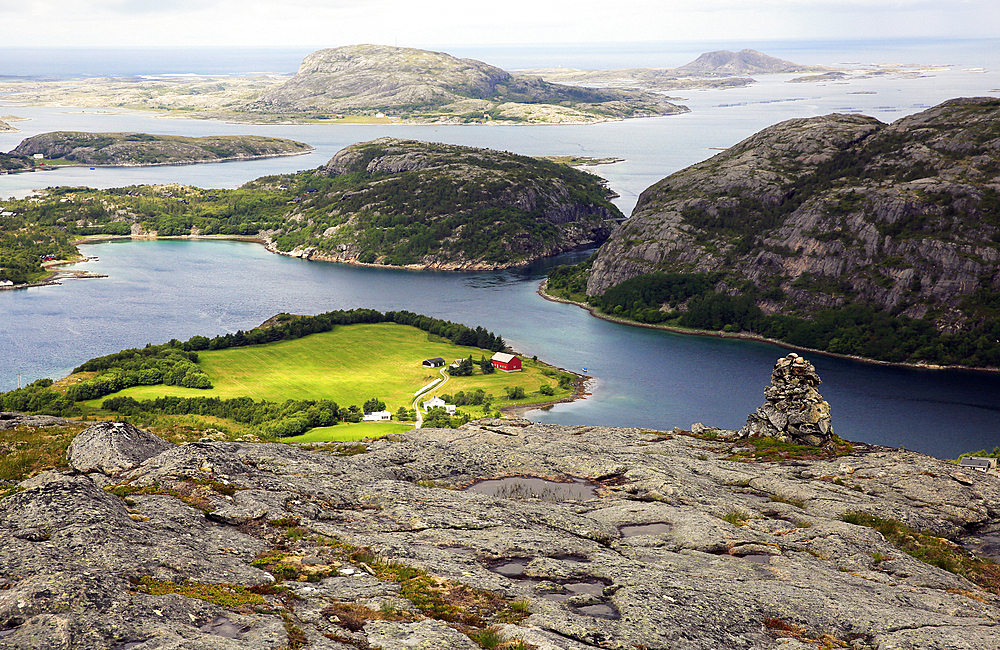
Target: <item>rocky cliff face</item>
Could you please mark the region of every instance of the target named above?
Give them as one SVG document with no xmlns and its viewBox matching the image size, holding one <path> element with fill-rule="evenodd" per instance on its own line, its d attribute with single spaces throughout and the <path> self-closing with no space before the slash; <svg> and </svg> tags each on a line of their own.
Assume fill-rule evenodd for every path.
<svg viewBox="0 0 1000 650">
<path fill-rule="evenodd" d="M 488 112 L 491 119 L 523 119 L 549 121 L 535 110 L 534 117 L 520 117 L 516 106 L 543 105 L 562 108 L 565 118 L 586 121 L 678 113 L 688 109 L 668 103 L 663 97 L 645 92 L 613 89 L 600 90 L 551 84 L 540 79 L 514 75 L 480 61 L 457 58 L 444 53 L 407 48 L 372 45 L 355 45 L 317 51 L 306 57 L 294 78 L 242 107 L 247 112 L 288 115 L 342 113 L 373 114 L 378 111 L 424 119 L 450 121 L 481 120 Z"/>
<path fill-rule="evenodd" d="M 710 159 L 668 177 L 642 193 L 632 217 L 615 232 L 595 262 L 587 289 L 591 296 L 632 277 L 656 271 L 699 272 L 723 270 L 728 277 L 719 288 L 729 292 L 746 280 L 763 293 L 777 289 L 781 297 L 759 301 L 764 311 L 808 315 L 819 308 L 861 301 L 897 314 L 933 318 L 941 329 L 956 328 L 982 317 L 962 301 L 977 292 L 988 298 L 1000 291 L 1000 184 L 996 181 L 1000 165 L 1000 102 L 992 98 L 956 99 L 888 125 L 868 116 L 838 115 L 792 120 L 772 126 Z"/>
<path fill-rule="evenodd" d="M 18 492 L 0 500 L 0 648 L 135 649 L 322 648 L 336 649 L 477 648 L 470 638 L 491 629 L 542 650 L 650 649 L 960 648 L 990 650 L 1000 645 L 1000 597 L 948 571 L 926 564 L 892 546 L 875 530 L 843 521 L 847 511 L 895 519 L 928 534 L 999 557 L 1000 479 L 919 454 L 859 445 L 848 455 L 820 460 L 733 462 L 747 453 L 746 442 L 620 428 L 541 425 L 511 419 L 475 421 L 457 430 L 424 429 L 356 445 L 301 447 L 233 442 L 158 444 L 147 436 L 123 461 L 122 450 L 139 437 L 131 428 L 103 425 L 80 434 L 69 455 L 74 472 L 46 472 L 22 483 Z"/>
<path fill-rule="evenodd" d="M 315 173 L 315 188 L 286 215 L 282 231 L 266 234 L 275 249 L 291 239 L 296 246 L 286 245 L 282 252 L 328 260 L 449 269 L 505 268 L 605 241 L 621 214 L 607 199 L 609 192 L 599 177 L 552 162 L 493 150 L 384 138 L 346 147 Z"/>
</svg>

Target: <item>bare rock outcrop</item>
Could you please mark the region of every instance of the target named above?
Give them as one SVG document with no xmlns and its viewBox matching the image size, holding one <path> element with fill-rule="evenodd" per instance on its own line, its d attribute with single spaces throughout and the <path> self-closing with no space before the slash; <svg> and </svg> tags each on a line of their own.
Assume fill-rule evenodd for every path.
<svg viewBox="0 0 1000 650">
<path fill-rule="evenodd" d="M 1000 104 L 994 97 L 954 99 L 887 125 L 867 116 L 838 114 L 791 120 L 771 126 L 715 156 L 665 178 L 643 192 L 631 217 L 614 232 L 595 258 L 587 286 L 587 295 L 597 295 L 631 278 L 655 272 L 720 274 L 718 290 L 731 295 L 751 289 L 762 312 L 812 318 L 819 310 L 861 303 L 894 315 L 930 319 L 937 329 L 947 332 L 969 330 L 993 318 L 987 306 L 1000 291 L 1000 227 L 996 173 L 1000 160 L 1000 138 L 996 133 Z M 850 344 L 830 351 L 852 353 Z"/>
<path fill-rule="evenodd" d="M 173 447 L 174 445 L 151 433 L 139 429 L 128 423 L 102 422 L 83 430 L 72 442 L 66 454 L 73 470 L 84 473 L 99 472 L 113 477 L 136 468 L 148 459 Z"/>
<path fill-rule="evenodd" d="M 822 398 L 816 387 L 822 383 L 812 364 L 795 352 L 777 360 L 772 373 L 770 385 L 764 389 L 765 403 L 748 416 L 747 424 L 739 431 L 739 437 L 771 437 L 785 442 L 818 447 L 830 443 L 833 433 L 829 403 Z"/>
<path fill-rule="evenodd" d="M 754 650 L 801 647 L 994 649 L 1000 645 L 1000 596 L 958 575 L 911 557 L 872 528 L 844 521 L 848 512 L 893 519 L 939 539 L 940 548 L 1000 554 L 991 543 L 1000 523 L 1000 478 L 919 454 L 858 444 L 849 455 L 774 463 L 739 455 L 746 442 L 623 428 L 543 425 L 520 419 L 478 420 L 456 430 L 424 429 L 361 443 L 347 451 L 339 443 L 304 447 L 216 441 L 184 444 L 157 453 L 101 490 L 92 476 L 46 472 L 20 484 L 20 490 L 0 501 L 0 648 L 135 649 L 365 648 L 470 647 L 463 633 L 494 629 L 546 650 L 739 648 Z M 500 607 L 512 618 L 496 619 L 488 607 Z"/>
</svg>

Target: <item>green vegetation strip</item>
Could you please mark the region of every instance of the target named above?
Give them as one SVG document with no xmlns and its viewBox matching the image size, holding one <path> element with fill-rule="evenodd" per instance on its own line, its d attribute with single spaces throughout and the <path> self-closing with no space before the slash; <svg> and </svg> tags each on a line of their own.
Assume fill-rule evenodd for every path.
<svg viewBox="0 0 1000 650">
<path fill-rule="evenodd" d="M 625 321 L 689 330 L 743 334 L 783 342 L 797 347 L 844 355 L 897 363 L 919 363 L 1000 368 L 1000 293 L 980 289 L 963 300 L 960 308 L 981 318 L 966 331 L 951 332 L 939 330 L 930 318 L 912 318 L 885 312 L 868 305 L 852 302 L 857 296 L 844 295 L 852 300 L 844 307 L 821 309 L 809 318 L 783 314 L 765 315 L 757 305 L 760 300 L 781 300 L 785 295 L 778 289 L 763 291 L 746 282 L 740 285 L 738 296 L 715 292 L 714 287 L 725 275 L 720 273 L 651 273 L 633 278 L 611 288 L 601 295 L 586 296 L 586 283 L 593 263 L 592 259 L 575 266 L 559 266 L 550 273 L 545 290 L 553 296 L 588 304 L 602 314 Z M 817 285 L 818 280 L 803 275 L 797 282 L 797 288 L 842 293 L 838 286 Z"/>
<path fill-rule="evenodd" d="M 842 520 L 848 523 L 872 528 L 878 531 L 893 545 L 917 559 L 965 578 L 986 591 L 1000 596 L 1000 566 L 991 560 L 973 557 L 962 547 L 946 539 L 913 530 L 897 520 L 891 519 L 883 519 L 863 512 L 849 512 L 842 515 Z"/>
</svg>

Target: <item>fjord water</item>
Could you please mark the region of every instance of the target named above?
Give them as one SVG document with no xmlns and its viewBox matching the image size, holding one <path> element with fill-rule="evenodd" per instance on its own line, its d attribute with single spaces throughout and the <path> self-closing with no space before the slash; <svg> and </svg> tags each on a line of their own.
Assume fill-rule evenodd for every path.
<svg viewBox="0 0 1000 650">
<path fill-rule="evenodd" d="M 788 351 L 756 342 L 679 335 L 604 322 L 575 307 L 544 301 L 534 293 L 547 265 L 511 272 L 461 274 L 369 269 L 310 262 L 273 255 L 257 245 L 231 242 L 159 241 L 97 244 L 85 247 L 83 253 L 101 258 L 78 267 L 111 276 L 103 280 L 67 281 L 63 286 L 0 292 L 0 391 L 42 377 L 61 377 L 86 359 L 128 347 L 251 328 L 277 312 L 310 313 L 359 307 L 418 312 L 499 331 L 518 351 L 594 377 L 587 399 L 528 414 L 534 420 L 553 423 L 606 424 L 667 429 L 696 422 L 736 429 L 760 402 L 774 360 Z M 304 156 L 237 163 L 145 168 L 74 168 L 42 173 L 0 176 L 0 197 L 25 195 L 34 187 L 54 185 L 122 186 L 143 183 L 183 183 L 206 187 L 233 187 L 259 176 L 315 168 L 348 144 L 387 135 L 494 148 L 530 155 L 563 154 L 623 157 L 625 162 L 595 168 L 621 196 L 615 203 L 628 215 L 642 190 L 672 172 L 703 159 L 769 125 L 785 119 L 837 112 L 863 112 L 888 122 L 953 97 L 1000 93 L 996 43 L 899 45 L 883 59 L 876 43 L 852 53 L 824 45 L 795 49 L 755 46 L 768 53 L 802 63 L 887 62 L 949 64 L 949 68 L 908 77 L 855 79 L 848 83 L 790 84 L 791 75 L 769 76 L 744 89 L 679 92 L 692 114 L 585 126 L 478 126 L 236 125 L 205 121 L 154 118 L 147 113 L 67 108 L 42 108 L 0 104 L 0 113 L 31 118 L 15 124 L 22 132 L 0 134 L 0 151 L 8 151 L 29 135 L 55 130 L 138 131 L 194 136 L 249 133 L 291 138 L 312 144 L 317 151 Z M 832 405 L 835 430 L 846 438 L 908 448 L 943 457 L 1000 444 L 1000 376 L 988 373 L 890 368 L 809 355 L 825 383 L 819 389 Z M 718 43 L 670 60 L 635 61 L 622 52 L 614 65 L 676 66 L 709 49 L 739 49 Z M 535 61 L 519 57 L 516 64 L 469 52 L 456 52 L 512 67 L 549 66 L 543 51 Z M 577 61 L 594 54 L 590 48 L 576 51 Z M 562 65 L 572 65 L 572 53 L 562 53 Z M 165 68 L 161 72 L 200 72 Z"/>
<path fill-rule="evenodd" d="M 239 242 L 168 240 L 149 242 L 113 242 L 84 246 L 83 252 L 100 258 L 76 267 L 110 275 L 105 279 L 67 281 L 63 286 L 0 293 L 0 364 L 4 389 L 14 388 L 15 372 L 24 372 L 24 380 L 65 376 L 78 362 L 127 347 L 252 328 L 277 312 L 312 314 L 330 310 L 369 307 L 381 310 L 407 310 L 499 331 L 517 351 L 593 377 L 587 399 L 529 413 L 529 419 L 550 423 L 629 426 L 667 429 L 696 422 L 737 429 L 760 403 L 774 361 L 788 351 L 763 343 L 675 334 L 605 322 L 572 305 L 549 302 L 538 297 L 535 290 L 551 261 L 525 270 L 481 273 L 453 273 L 374 269 L 299 260 L 269 253 L 260 245 Z M 888 368 L 810 354 L 824 382 L 820 391 L 832 405 L 835 430 L 846 438 L 909 448 L 945 458 L 999 444 L 1000 416 L 996 397 L 1000 392 L 1000 375 L 986 373 Z"/>
</svg>

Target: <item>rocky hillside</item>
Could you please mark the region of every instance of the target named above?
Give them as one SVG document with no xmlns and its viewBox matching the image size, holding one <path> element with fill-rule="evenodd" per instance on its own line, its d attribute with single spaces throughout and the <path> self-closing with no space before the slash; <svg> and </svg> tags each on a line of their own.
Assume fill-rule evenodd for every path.
<svg viewBox="0 0 1000 650">
<path fill-rule="evenodd" d="M 513 75 L 498 68 L 473 59 L 459 59 L 448 54 L 415 49 L 373 45 L 355 45 L 317 51 L 305 58 L 294 78 L 243 106 L 243 111 L 256 114 L 328 118 L 341 114 L 372 115 L 379 113 L 419 120 L 446 121 L 567 121 L 586 122 L 687 112 L 686 108 L 670 104 L 661 96 L 632 90 L 600 90 L 552 84 L 537 78 Z"/>
<path fill-rule="evenodd" d="M 959 332 L 992 322 L 1000 302 L 1000 182 L 1000 101 L 991 98 L 956 99 L 888 125 L 863 115 L 835 115 L 786 121 L 766 129 L 710 159 L 667 177 L 642 193 L 632 217 L 615 232 L 594 261 L 586 292 L 595 296 L 631 278 L 656 271 L 713 274 L 719 292 L 752 296 L 762 312 L 811 317 L 817 310 L 863 304 L 889 314 L 929 320 L 941 332 Z"/>
<path fill-rule="evenodd" d="M 425 429 L 359 443 L 296 446 L 207 440 L 175 446 L 126 424 L 100 423 L 81 433 L 69 448 L 70 471 L 48 471 L 5 489 L 0 508 L 0 649 L 309 648 L 319 650 L 442 648 L 475 650 L 518 639 L 540 650 L 666 650 L 874 648 L 992 650 L 1000 645 L 1000 577 L 986 556 L 1000 557 L 1000 478 L 916 453 L 857 444 L 834 452 L 733 438 L 735 433 L 695 427 L 699 435 L 606 427 L 539 425 L 520 419 L 478 420 L 457 430 Z"/>
<path fill-rule="evenodd" d="M 20 156 L 33 156 L 38 153 L 49 159 L 69 161 L 89 165 L 134 166 L 215 162 L 226 160 L 240 160 L 306 153 L 313 149 L 309 145 L 285 139 L 257 136 L 208 136 L 195 138 L 179 136 L 130 133 L 50 132 L 27 138 L 9 154 Z"/>
<path fill-rule="evenodd" d="M 610 193 L 599 177 L 553 162 L 498 151 L 434 143 L 384 138 L 347 147 L 306 179 L 305 193 L 293 199 L 291 211 L 283 216 L 280 230 L 263 233 L 274 250 L 298 256 L 327 260 L 450 269 L 505 268 L 604 241 L 622 214 L 607 200 Z M 245 187 L 249 190 L 287 187 L 288 177 L 261 179 Z"/>
</svg>

